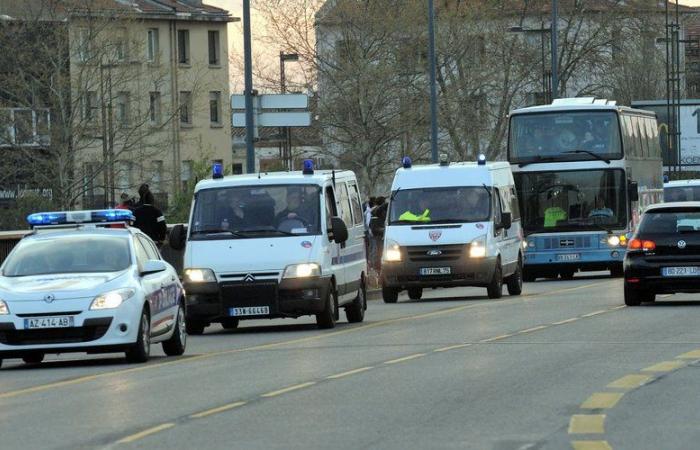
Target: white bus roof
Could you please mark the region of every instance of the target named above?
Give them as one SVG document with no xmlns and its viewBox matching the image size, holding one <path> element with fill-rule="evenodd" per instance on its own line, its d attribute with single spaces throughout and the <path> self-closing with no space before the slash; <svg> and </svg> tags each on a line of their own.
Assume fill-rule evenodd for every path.
<svg viewBox="0 0 700 450">
<path fill-rule="evenodd" d="M 479 165 L 475 162 L 459 162 L 443 166 L 436 164 L 414 166 L 410 168 L 399 168 L 396 172 L 392 185 L 392 191 L 399 189 L 408 189 L 430 187 L 471 186 L 493 185 L 495 178 L 494 172 L 502 172 L 507 178 L 507 183 L 512 183 L 512 176 L 509 162 L 488 162 L 484 165 Z"/>
<path fill-rule="evenodd" d="M 593 97 L 580 97 L 576 98 L 555 99 L 550 105 L 542 105 L 520 108 L 512 111 L 510 115 L 551 112 L 572 111 L 624 111 L 640 113 L 655 116 L 655 112 L 617 105 L 615 101 L 603 99 L 597 99 Z"/>
<path fill-rule="evenodd" d="M 303 184 L 315 184 L 321 186 L 335 175 L 336 180 L 341 180 L 354 179 L 353 172 L 346 170 L 315 170 L 313 174 L 307 175 L 300 171 L 258 173 L 228 176 L 218 179 L 211 178 L 199 181 L 195 188 L 195 192 L 206 189 L 229 187 L 260 185 Z"/>
</svg>

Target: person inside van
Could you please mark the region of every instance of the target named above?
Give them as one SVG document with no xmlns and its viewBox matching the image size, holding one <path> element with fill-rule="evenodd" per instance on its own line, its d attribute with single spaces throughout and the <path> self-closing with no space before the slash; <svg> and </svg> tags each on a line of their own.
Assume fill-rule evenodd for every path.
<svg viewBox="0 0 700 450">
<path fill-rule="evenodd" d="M 221 229 L 226 230 L 239 230 L 247 226 L 247 222 L 245 219 L 245 213 L 243 209 L 243 192 L 238 189 L 231 189 L 226 195 L 225 199 L 227 206 L 223 207 L 221 211 Z"/>
<path fill-rule="evenodd" d="M 485 192 L 471 188 L 466 191 L 466 209 L 464 217 L 475 220 L 484 220 L 489 215 L 489 196 L 485 195 Z"/>
<path fill-rule="evenodd" d="M 412 208 L 410 208 L 400 215 L 399 221 L 420 222 L 431 222 L 430 211 L 428 201 L 423 192 L 419 197 L 417 203 L 417 208 Z M 419 212 L 416 213 L 411 212 L 413 209 Z"/>
<path fill-rule="evenodd" d="M 291 221 L 300 222 L 305 226 L 315 227 L 316 225 L 315 215 L 309 211 L 309 205 L 312 200 L 308 199 L 302 188 L 288 188 L 286 198 L 286 208 L 279 213 L 275 218 L 275 223 L 278 228 L 286 221 Z"/>
</svg>

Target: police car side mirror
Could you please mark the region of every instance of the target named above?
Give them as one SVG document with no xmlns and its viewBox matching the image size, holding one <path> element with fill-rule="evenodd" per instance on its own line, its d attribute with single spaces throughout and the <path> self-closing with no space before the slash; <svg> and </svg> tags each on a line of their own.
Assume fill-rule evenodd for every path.
<svg viewBox="0 0 700 450">
<path fill-rule="evenodd" d="M 166 264 L 160 260 L 147 260 L 144 264 L 140 272 L 141 276 L 146 276 L 148 275 L 165 271 L 167 268 Z"/>
<path fill-rule="evenodd" d="M 187 230 L 184 225 L 178 224 L 173 227 L 170 231 L 169 236 L 169 246 L 174 250 L 180 250 L 184 249 L 187 234 Z"/>
<path fill-rule="evenodd" d="M 511 228 L 512 224 L 512 216 L 510 212 L 503 212 L 501 215 L 501 222 L 500 226 L 505 229 L 507 230 Z"/>
<path fill-rule="evenodd" d="M 331 217 L 331 226 L 332 238 L 336 243 L 341 244 L 345 243 L 348 239 L 349 235 L 347 227 L 343 220 L 339 217 Z"/>
<path fill-rule="evenodd" d="M 633 202 L 635 201 L 639 201 L 638 184 L 636 181 L 630 181 L 628 184 L 628 194 L 629 200 Z"/>
</svg>

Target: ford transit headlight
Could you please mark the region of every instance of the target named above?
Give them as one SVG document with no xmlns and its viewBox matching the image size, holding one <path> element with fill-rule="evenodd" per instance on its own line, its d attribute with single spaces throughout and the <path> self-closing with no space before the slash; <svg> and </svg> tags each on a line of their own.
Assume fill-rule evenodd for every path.
<svg viewBox="0 0 700 450">
<path fill-rule="evenodd" d="M 486 256 L 486 235 L 479 237 L 475 239 L 470 243 L 469 252 L 469 256 L 472 258 L 482 258 Z"/>
<path fill-rule="evenodd" d="M 0 315 L 8 315 L 9 313 L 9 308 L 6 303 L 2 300 L 0 300 Z"/>
<path fill-rule="evenodd" d="M 321 269 L 319 265 L 315 263 L 305 263 L 303 264 L 296 264 L 287 266 L 284 271 L 283 278 L 302 278 L 317 277 L 321 276 Z"/>
<path fill-rule="evenodd" d="M 400 262 L 402 258 L 401 253 L 400 247 L 396 241 L 387 240 L 385 248 L 383 254 L 383 260 L 389 262 Z"/>
<path fill-rule="evenodd" d="M 125 301 L 132 297 L 135 293 L 135 289 L 119 289 L 102 294 L 96 297 L 93 301 L 90 307 L 90 310 L 96 310 L 113 309 L 118 307 Z"/>
<path fill-rule="evenodd" d="M 214 272 L 210 269 L 186 269 L 184 272 L 185 277 L 185 281 L 193 283 L 216 282 L 216 278 Z"/>
</svg>

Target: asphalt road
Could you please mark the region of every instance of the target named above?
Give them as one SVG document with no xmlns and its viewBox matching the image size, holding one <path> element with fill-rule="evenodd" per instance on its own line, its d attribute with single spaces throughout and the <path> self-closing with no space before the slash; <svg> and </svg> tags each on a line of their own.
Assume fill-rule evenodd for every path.
<svg viewBox="0 0 700 450">
<path fill-rule="evenodd" d="M 245 322 L 234 333 L 212 328 L 205 336 L 190 338 L 184 358 L 165 358 L 159 348 L 151 362 L 144 365 L 126 365 L 120 356 L 51 356 L 42 365 L 30 366 L 8 359 L 0 373 L 0 444 L 2 449 L 142 448 L 147 449 L 414 449 L 680 449 L 697 448 L 700 441 L 700 409 L 696 406 L 700 385 L 700 298 L 687 295 L 660 298 L 655 305 L 632 308 L 622 307 L 622 280 L 594 276 L 565 281 L 542 281 L 526 284 L 523 296 L 488 300 L 483 289 L 435 290 L 418 303 L 404 299 L 394 306 L 371 300 L 364 324 L 350 325 L 343 320 L 334 330 L 317 330 L 312 319 Z"/>
</svg>

